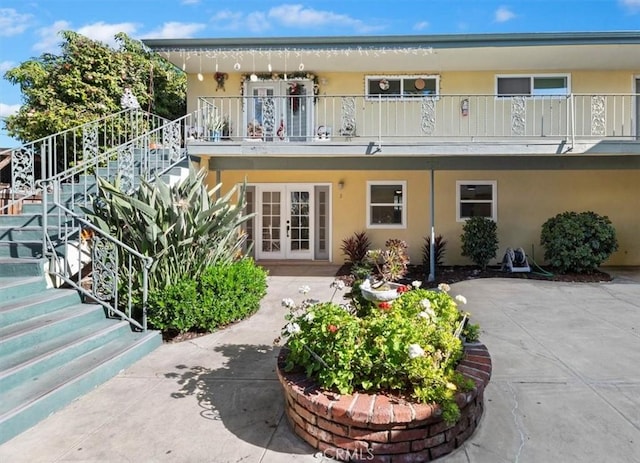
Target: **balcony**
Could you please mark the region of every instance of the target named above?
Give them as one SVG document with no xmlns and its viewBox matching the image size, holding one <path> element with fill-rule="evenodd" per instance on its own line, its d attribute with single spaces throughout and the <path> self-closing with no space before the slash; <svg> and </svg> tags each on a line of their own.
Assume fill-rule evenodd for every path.
<svg viewBox="0 0 640 463">
<path fill-rule="evenodd" d="M 546 154 L 596 152 L 610 152 L 614 154 L 640 154 L 638 114 L 640 110 L 640 94 L 573 94 L 566 96 L 524 96 L 504 97 L 492 94 L 427 96 L 418 98 L 373 98 L 360 95 L 332 95 L 199 97 L 197 114 L 188 130 L 190 151 L 196 154 L 214 156 L 250 154 L 272 155 L 374 154 L 384 149 L 384 154 Z"/>
</svg>

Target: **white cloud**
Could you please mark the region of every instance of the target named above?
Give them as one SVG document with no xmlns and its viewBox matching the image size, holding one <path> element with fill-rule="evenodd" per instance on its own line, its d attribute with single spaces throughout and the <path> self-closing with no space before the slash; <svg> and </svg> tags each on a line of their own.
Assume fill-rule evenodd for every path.
<svg viewBox="0 0 640 463">
<path fill-rule="evenodd" d="M 362 21 L 351 17 L 347 15 L 335 13 L 330 11 L 323 11 L 305 7 L 299 4 L 284 4 L 279 6 L 271 8 L 267 14 L 268 18 L 272 19 L 285 26 L 297 28 L 317 28 L 329 26 L 342 26 L 350 27 L 358 31 L 362 32 L 373 29 Z"/>
<path fill-rule="evenodd" d="M 499 23 L 507 22 L 515 18 L 516 16 L 509 8 L 502 6 L 495 11 L 495 15 L 494 20 Z"/>
<path fill-rule="evenodd" d="M 21 106 L 20 104 L 9 105 L 9 104 L 0 103 L 0 117 L 6 117 L 17 113 L 19 110 Z"/>
<path fill-rule="evenodd" d="M 134 23 L 118 23 L 110 24 L 103 22 L 99 22 L 87 25 L 79 28 L 76 32 L 93 40 L 107 44 L 113 47 L 117 46 L 117 43 L 114 36 L 118 33 L 123 32 L 131 36 L 136 32 L 138 26 Z"/>
<path fill-rule="evenodd" d="M 195 23 L 166 22 L 160 27 L 145 34 L 143 38 L 190 38 L 197 32 L 205 28 L 205 24 Z"/>
<path fill-rule="evenodd" d="M 0 36 L 8 37 L 20 34 L 26 30 L 32 17 L 31 15 L 18 13 L 15 9 L 9 8 L 0 8 Z"/>
<path fill-rule="evenodd" d="M 251 32 L 256 33 L 260 33 L 265 31 L 270 28 L 270 24 L 265 14 L 261 12 L 251 12 L 246 18 L 246 26 Z"/>
<path fill-rule="evenodd" d="M 211 19 L 212 22 L 217 29 L 226 30 L 237 30 L 245 26 L 243 22 L 244 18 L 242 13 L 238 12 L 234 12 L 230 10 L 227 9 L 217 12 Z"/>
<path fill-rule="evenodd" d="M 620 0 L 620 3 L 625 7 L 633 12 L 640 12 L 640 0 Z"/>
<path fill-rule="evenodd" d="M 0 63 L 0 74 L 3 74 L 17 65 L 15 62 L 9 61 L 3 61 L 1 62 Z"/>
<path fill-rule="evenodd" d="M 195 5 L 199 4 L 201 0 L 182 0 L 181 3 L 183 5 Z"/>
<path fill-rule="evenodd" d="M 50 26 L 42 28 L 36 32 L 40 39 L 40 40 L 33 45 L 33 50 L 40 52 L 44 52 L 55 53 L 59 52 L 59 45 L 62 40 L 58 33 L 61 31 L 70 29 L 70 23 L 66 21 L 57 21 Z"/>
<path fill-rule="evenodd" d="M 414 30 L 418 31 L 422 31 L 429 28 L 430 25 L 428 21 L 422 21 L 417 23 L 416 23 L 413 28 Z"/>
</svg>

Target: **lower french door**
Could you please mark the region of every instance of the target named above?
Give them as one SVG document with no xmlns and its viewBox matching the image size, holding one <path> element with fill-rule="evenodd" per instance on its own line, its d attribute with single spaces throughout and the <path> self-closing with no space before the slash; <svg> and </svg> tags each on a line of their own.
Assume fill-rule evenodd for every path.
<svg viewBox="0 0 640 463">
<path fill-rule="evenodd" d="M 314 185 L 309 185 L 287 184 L 288 185 L 256 186 L 256 203 L 257 221 L 255 245 L 257 259 L 299 259 L 312 260 L 314 256 Z"/>
</svg>

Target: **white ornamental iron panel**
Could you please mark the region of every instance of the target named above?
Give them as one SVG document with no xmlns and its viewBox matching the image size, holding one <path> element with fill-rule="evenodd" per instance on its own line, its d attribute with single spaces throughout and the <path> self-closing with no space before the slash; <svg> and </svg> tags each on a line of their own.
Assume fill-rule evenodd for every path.
<svg viewBox="0 0 640 463">
<path fill-rule="evenodd" d="M 162 135 L 163 139 L 162 146 L 169 150 L 169 159 L 173 162 L 177 161 L 181 157 L 180 152 L 181 143 L 181 139 L 180 122 L 176 121 L 171 123 L 164 127 Z"/>
<path fill-rule="evenodd" d="M 11 156 L 12 178 L 12 187 L 13 191 L 25 194 L 29 194 L 35 192 L 34 152 L 33 145 L 28 145 L 12 151 Z"/>
<path fill-rule="evenodd" d="M 511 134 L 518 136 L 524 136 L 526 133 L 526 99 L 522 96 L 515 96 L 511 98 Z"/>
<path fill-rule="evenodd" d="M 92 160 L 97 158 L 99 149 L 98 138 L 99 124 L 97 122 L 84 125 L 82 129 L 83 155 L 83 160 L 88 161 Z"/>
<path fill-rule="evenodd" d="M 263 121 L 262 119 L 262 124 L 265 138 L 269 139 L 273 136 L 275 129 L 276 122 L 275 121 L 276 118 L 275 113 L 275 103 L 274 98 L 270 97 L 261 97 L 262 113 Z"/>
<path fill-rule="evenodd" d="M 341 97 L 341 124 L 340 135 L 347 137 L 351 137 L 355 135 L 356 129 L 356 106 L 355 97 Z"/>
<path fill-rule="evenodd" d="M 606 132 L 606 115 L 605 96 L 591 96 L 591 135 L 600 136 L 604 136 Z"/>
<path fill-rule="evenodd" d="M 435 132 L 436 126 L 436 104 L 434 98 L 429 97 L 422 99 L 421 104 L 421 132 L 427 135 L 431 135 Z"/>
<path fill-rule="evenodd" d="M 104 239 L 96 234 L 92 239 L 93 243 L 92 250 L 92 265 L 93 269 L 92 274 L 92 281 L 94 294 L 100 301 L 109 301 L 114 299 L 117 293 L 118 275 L 117 271 L 118 267 L 118 261 L 116 247 L 114 242 Z"/>
<path fill-rule="evenodd" d="M 123 145 L 118 148 L 118 176 L 120 177 L 121 187 L 120 185 L 121 190 L 130 195 L 135 191 L 134 182 L 134 157 L 133 146 L 130 142 L 125 145 Z"/>
</svg>

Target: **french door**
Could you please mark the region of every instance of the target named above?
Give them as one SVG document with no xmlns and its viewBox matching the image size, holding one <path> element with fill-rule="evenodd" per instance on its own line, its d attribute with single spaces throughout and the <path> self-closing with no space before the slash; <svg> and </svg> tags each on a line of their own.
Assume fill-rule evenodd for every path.
<svg viewBox="0 0 640 463">
<path fill-rule="evenodd" d="M 246 129 L 246 137 L 253 139 L 260 139 L 264 141 L 305 141 L 313 136 L 313 112 L 314 97 L 312 82 L 304 80 L 288 81 L 277 80 L 269 81 L 247 82 Z"/>
<path fill-rule="evenodd" d="M 256 255 L 257 259 L 314 259 L 314 215 L 313 211 L 314 199 L 314 185 L 308 185 L 286 184 L 288 185 L 260 186 L 256 187 L 257 212 Z"/>
</svg>

